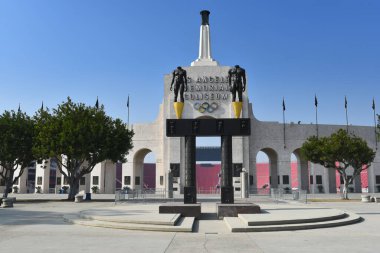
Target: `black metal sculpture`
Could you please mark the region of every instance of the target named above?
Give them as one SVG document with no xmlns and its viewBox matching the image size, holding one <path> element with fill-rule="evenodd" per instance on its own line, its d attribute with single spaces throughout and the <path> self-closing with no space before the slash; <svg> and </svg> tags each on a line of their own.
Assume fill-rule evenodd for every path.
<svg viewBox="0 0 380 253">
<path fill-rule="evenodd" d="M 184 91 L 187 91 L 187 75 L 186 71 L 179 66 L 174 70 L 172 74 L 172 79 L 170 89 L 171 92 L 173 89 L 173 83 L 174 85 L 174 102 L 177 102 L 178 92 L 180 93 L 180 101 L 183 102 L 184 102 Z"/>
<path fill-rule="evenodd" d="M 240 102 L 242 102 L 242 94 L 245 90 L 246 86 L 246 80 L 245 69 L 242 68 L 238 65 L 234 65 L 236 66 L 232 68 L 228 71 L 229 83 L 230 90 L 232 93 L 232 101 L 235 102 L 236 100 L 236 92 L 238 93 L 238 97 Z"/>
<path fill-rule="evenodd" d="M 200 13 L 202 18 L 202 25 L 209 25 L 209 17 L 210 11 L 206 10 L 202 10 Z"/>
</svg>

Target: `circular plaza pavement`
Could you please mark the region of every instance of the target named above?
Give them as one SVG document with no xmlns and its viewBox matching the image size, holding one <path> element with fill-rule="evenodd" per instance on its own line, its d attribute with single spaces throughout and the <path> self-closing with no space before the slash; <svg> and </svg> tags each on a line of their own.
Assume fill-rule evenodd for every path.
<svg viewBox="0 0 380 253">
<path fill-rule="evenodd" d="M 200 220 L 195 220 L 191 232 L 172 232 L 116 229 L 99 226 L 86 226 L 69 222 L 64 218 L 77 216 L 81 219 L 87 218 L 114 217 L 123 219 L 129 222 L 134 214 L 140 216 L 140 225 L 144 225 L 144 220 L 153 221 L 158 221 L 154 214 L 158 204 L 154 203 L 131 204 L 127 203 L 118 205 L 108 202 L 96 202 L 72 203 L 57 201 L 48 202 L 17 202 L 14 208 L 6 209 L 0 209 L 0 240 L 2 252 L 15 252 L 19 251 L 38 252 L 175 252 L 322 252 L 376 252 L 380 247 L 380 205 L 376 203 L 346 202 L 327 202 L 303 204 L 285 203 L 259 203 L 261 207 L 269 212 L 287 212 L 285 218 L 292 215 L 299 220 L 309 210 L 309 217 L 321 217 L 320 213 L 339 216 L 344 213 L 354 214 L 363 218 L 362 222 L 344 226 L 303 230 L 260 232 L 241 232 L 235 233 L 230 231 L 224 220 L 219 220 L 213 215 L 215 203 L 210 202 L 202 204 L 202 216 Z M 173 217 L 166 217 L 166 222 L 177 218 Z M 109 222 L 107 219 L 100 222 Z M 131 217 L 126 219 L 129 213 Z"/>
</svg>

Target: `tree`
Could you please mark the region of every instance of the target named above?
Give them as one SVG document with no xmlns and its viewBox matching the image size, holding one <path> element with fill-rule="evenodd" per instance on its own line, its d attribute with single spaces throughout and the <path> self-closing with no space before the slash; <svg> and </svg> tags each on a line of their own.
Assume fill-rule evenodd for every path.
<svg viewBox="0 0 380 253">
<path fill-rule="evenodd" d="M 59 171 L 65 176 L 70 187 L 69 192 L 68 199 L 73 201 L 79 190 L 80 178 L 92 171 L 95 165 L 105 160 L 110 160 L 114 162 L 125 162 L 129 150 L 133 147 L 132 143 L 133 131 L 128 129 L 126 125 L 119 119 L 114 120 L 105 114 L 104 107 L 96 107 L 87 106 L 81 103 L 73 103 L 69 97 L 66 102 L 61 104 L 55 109 L 51 113 L 47 110 L 40 109 L 36 115 L 36 142 L 33 149 L 35 154 L 41 159 L 54 158 L 57 162 Z"/>
<path fill-rule="evenodd" d="M 5 183 L 5 190 L 2 197 L 7 198 L 9 192 L 12 188 L 12 185 L 16 183 L 27 167 L 33 162 L 34 158 L 32 151 L 34 134 L 34 121 L 19 109 L 17 112 L 13 111 L 5 111 L 0 117 L 0 179 L 3 179 Z"/>
<path fill-rule="evenodd" d="M 305 159 L 309 160 L 314 163 L 318 163 L 327 168 L 337 170 L 343 179 L 344 185 L 342 199 L 348 199 L 348 187 L 361 172 L 369 167 L 373 161 L 376 153 L 367 145 L 366 141 L 361 138 L 354 135 L 349 135 L 345 130 L 341 129 L 334 133 L 328 137 L 319 138 L 315 136 L 308 138 L 301 148 L 301 153 Z M 352 176 L 348 175 L 348 170 L 353 170 Z"/>
</svg>

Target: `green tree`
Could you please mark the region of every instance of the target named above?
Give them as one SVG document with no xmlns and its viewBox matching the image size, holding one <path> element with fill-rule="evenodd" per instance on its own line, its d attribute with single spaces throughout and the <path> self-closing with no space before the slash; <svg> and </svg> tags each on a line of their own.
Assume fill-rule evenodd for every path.
<svg viewBox="0 0 380 253">
<path fill-rule="evenodd" d="M 372 149 L 368 147 L 366 141 L 361 138 L 354 135 L 349 135 L 344 129 L 339 129 L 337 132 L 328 137 L 323 137 L 319 138 L 315 136 L 308 138 L 301 148 L 301 153 L 305 159 L 309 160 L 314 163 L 318 163 L 327 168 L 337 170 L 344 181 L 344 186 L 342 198 L 344 199 L 348 199 L 348 187 L 361 172 L 369 167 L 374 159 L 375 153 Z M 351 177 L 348 172 L 348 171 L 353 170 Z"/>
<path fill-rule="evenodd" d="M 51 114 L 48 110 L 39 110 L 35 117 L 36 121 L 36 140 L 33 151 L 41 159 L 54 158 L 57 162 L 59 171 L 65 176 L 70 187 L 69 192 L 68 199 L 73 201 L 79 190 L 80 178 L 92 171 L 95 165 L 105 160 L 110 160 L 114 162 L 125 162 L 129 150 L 133 147 L 132 143 L 133 131 L 128 129 L 126 125 L 119 119 L 114 120 L 105 114 L 104 107 L 96 107 L 87 106 L 81 103 L 73 103 L 69 97 L 66 102 L 61 103 Z"/>
<path fill-rule="evenodd" d="M 8 192 L 12 189 L 12 185 L 16 183 L 27 167 L 33 162 L 34 158 L 32 151 L 34 134 L 34 121 L 19 109 L 18 112 L 12 111 L 5 111 L 0 117 L 0 179 L 3 179 L 5 183 L 5 190 L 2 197 L 7 198 Z"/>
</svg>

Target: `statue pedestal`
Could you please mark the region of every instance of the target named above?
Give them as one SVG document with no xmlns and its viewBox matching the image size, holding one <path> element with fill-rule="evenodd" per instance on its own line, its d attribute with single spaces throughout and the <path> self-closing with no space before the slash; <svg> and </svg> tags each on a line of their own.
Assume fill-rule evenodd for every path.
<svg viewBox="0 0 380 253">
<path fill-rule="evenodd" d="M 258 205 L 251 203 L 241 203 L 229 204 L 217 203 L 216 206 L 217 211 L 217 215 L 219 219 L 223 219 L 223 217 L 238 217 L 238 214 L 250 214 L 261 213 L 261 209 Z"/>
<path fill-rule="evenodd" d="M 221 189 L 221 203 L 226 204 L 233 204 L 234 202 L 234 187 L 232 186 L 222 186 Z"/>
<path fill-rule="evenodd" d="M 198 220 L 201 215 L 201 204 L 199 203 L 188 204 L 176 203 L 164 203 L 159 206 L 159 212 L 160 214 L 165 213 L 179 213 L 184 217 L 194 217 Z"/>
<path fill-rule="evenodd" d="M 197 203 L 197 200 L 196 187 L 192 186 L 185 186 L 184 189 L 184 204 L 193 204 Z"/>
<path fill-rule="evenodd" d="M 174 102 L 173 104 L 177 119 L 181 119 L 182 117 L 182 115 L 184 104 L 183 102 Z"/>
<path fill-rule="evenodd" d="M 235 118 L 240 118 L 240 116 L 242 109 L 242 102 L 232 102 L 232 106 L 235 114 Z"/>
</svg>

